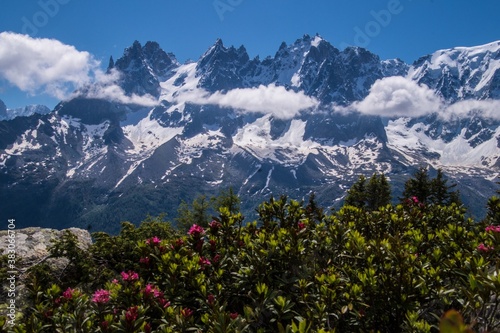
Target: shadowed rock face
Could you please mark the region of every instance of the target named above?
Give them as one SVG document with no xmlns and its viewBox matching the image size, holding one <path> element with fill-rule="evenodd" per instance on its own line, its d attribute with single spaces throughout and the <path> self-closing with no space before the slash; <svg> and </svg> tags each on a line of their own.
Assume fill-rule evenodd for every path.
<svg viewBox="0 0 500 333">
<path fill-rule="evenodd" d="M 3 119 L 7 117 L 7 108 L 3 101 L 1 99 L 0 102 L 0 119 Z"/>
</svg>

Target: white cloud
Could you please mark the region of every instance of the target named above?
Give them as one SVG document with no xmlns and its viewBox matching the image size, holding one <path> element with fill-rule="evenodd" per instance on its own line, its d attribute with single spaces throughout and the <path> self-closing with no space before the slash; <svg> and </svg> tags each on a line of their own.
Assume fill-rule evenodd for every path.
<svg viewBox="0 0 500 333">
<path fill-rule="evenodd" d="M 158 105 L 158 100 L 154 97 L 148 94 L 140 96 L 135 94 L 130 95 L 126 95 L 122 88 L 116 84 L 120 77 L 120 73 L 113 69 L 109 74 L 105 74 L 99 71 L 96 76 L 96 84 L 85 87 L 84 92 L 85 97 L 90 98 L 103 99 L 125 104 L 132 104 L 151 107 Z M 80 95 L 81 95 L 80 91 L 75 93 Z"/>
<path fill-rule="evenodd" d="M 412 80 L 398 76 L 393 77 L 389 77 L 377 80 L 370 89 L 368 96 L 363 101 L 354 103 L 351 107 L 361 113 L 371 115 L 376 115 L 388 117 L 398 117 L 402 116 L 413 117 L 417 117 L 436 112 L 439 112 L 442 107 L 443 101 L 431 89 L 424 85 L 420 85 Z"/>
<path fill-rule="evenodd" d="M 226 93 L 218 92 L 211 94 L 203 90 L 195 89 L 197 90 L 184 91 L 175 98 L 175 102 L 189 102 L 197 104 L 210 104 L 242 110 L 246 112 L 270 114 L 277 118 L 284 119 L 289 119 L 294 117 L 302 110 L 317 106 L 319 101 L 311 97 L 307 96 L 302 92 L 296 92 L 288 90 L 281 86 L 269 85 L 268 86 L 260 85 L 259 87 L 251 88 L 239 88 L 231 90 Z"/>
<path fill-rule="evenodd" d="M 66 45 L 57 40 L 32 38 L 28 36 L 9 32 L 1 32 L 0 37 L 0 76 L 23 91 L 34 94 L 41 91 L 61 99 L 68 94 L 68 89 L 81 87 L 91 81 L 91 73 L 97 69 L 100 64 L 89 53 L 76 50 L 73 46 Z"/>
<path fill-rule="evenodd" d="M 500 100 L 486 99 L 488 100 L 468 100 L 460 101 L 450 105 L 446 106 L 445 111 L 439 115 L 446 120 L 452 120 L 456 118 L 460 118 L 467 117 L 473 115 L 478 115 L 482 117 L 496 120 L 500 120 Z"/>
<path fill-rule="evenodd" d="M 334 112 L 346 113 L 356 111 L 364 114 L 373 115 L 377 115 L 385 117 L 418 117 L 436 113 L 444 120 L 450 120 L 478 115 L 485 118 L 500 120 L 500 101 L 491 99 L 485 100 L 463 100 L 452 104 L 448 104 L 441 98 L 436 95 L 431 89 L 424 85 L 420 85 L 413 80 L 402 77 L 388 77 L 376 81 L 371 88 L 367 97 L 362 101 L 354 103 L 347 107 L 337 106 L 333 106 Z"/>
<path fill-rule="evenodd" d="M 156 99 L 149 95 L 141 96 L 134 95 L 129 96 L 115 83 L 119 77 L 117 72 L 108 75 L 103 72 L 98 61 L 89 53 L 84 51 L 79 51 L 73 46 L 64 44 L 57 40 L 44 38 L 33 38 L 29 36 L 10 32 L 1 32 L 0 37 L 0 79 L 4 79 L 21 90 L 33 94 L 44 93 L 59 99 L 64 100 L 75 96 L 80 91 L 86 91 L 86 97 L 107 99 L 126 104 L 135 104 L 147 106 L 157 105 Z"/>
</svg>

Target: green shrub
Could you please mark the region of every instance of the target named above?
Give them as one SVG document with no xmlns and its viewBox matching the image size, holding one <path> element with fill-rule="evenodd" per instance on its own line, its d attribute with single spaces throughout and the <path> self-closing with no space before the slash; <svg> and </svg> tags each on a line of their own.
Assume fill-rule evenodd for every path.
<svg viewBox="0 0 500 333">
<path fill-rule="evenodd" d="M 306 204 L 282 197 L 264 202 L 258 207 L 259 221 L 244 224 L 242 215 L 225 207 L 220 208 L 218 217 L 205 227 L 193 224 L 187 233 L 180 234 L 161 219 L 149 219 L 137 228 L 125 222 L 119 235 L 94 234 L 95 241 L 88 251 L 75 251 L 70 239 L 64 239 L 54 245 L 54 255 L 66 255 L 81 261 L 73 267 L 89 275 L 84 278 L 73 273 L 65 276 L 65 281 L 44 281 L 33 300 L 33 307 L 15 329 L 19 332 L 331 332 L 436 332 L 444 326 L 448 332 L 467 332 L 464 321 L 479 332 L 500 329 L 499 305 L 500 281 L 499 271 L 500 226 L 476 222 L 466 217 L 463 209 L 455 204 L 444 206 L 419 202 L 417 198 L 411 198 L 396 206 L 388 205 L 372 211 L 347 205 L 337 212 L 326 215 L 311 203 Z M 450 331 L 450 325 L 458 321 L 462 331 Z M 451 310 L 459 311 L 463 317 L 460 322 Z"/>
</svg>

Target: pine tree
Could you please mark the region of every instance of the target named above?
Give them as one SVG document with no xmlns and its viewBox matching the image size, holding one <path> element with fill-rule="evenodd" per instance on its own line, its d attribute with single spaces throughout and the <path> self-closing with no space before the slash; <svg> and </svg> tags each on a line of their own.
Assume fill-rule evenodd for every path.
<svg viewBox="0 0 500 333">
<path fill-rule="evenodd" d="M 325 216 L 324 209 L 321 207 L 317 205 L 315 198 L 315 193 L 313 192 L 312 191 L 309 197 L 308 203 L 306 206 L 306 216 L 312 221 L 321 222 Z"/>
<path fill-rule="evenodd" d="M 348 191 L 345 201 L 345 205 L 354 206 L 360 208 L 364 208 L 366 204 L 367 195 L 366 188 L 366 179 L 362 174 Z"/>
<path fill-rule="evenodd" d="M 175 219 L 177 224 L 177 228 L 182 231 L 187 231 L 194 224 L 196 224 L 203 227 L 207 227 L 211 219 L 210 208 L 211 210 L 210 202 L 205 195 L 200 195 L 195 198 L 190 207 L 184 200 L 179 206 L 177 219 Z"/>
<path fill-rule="evenodd" d="M 414 174 L 405 184 L 403 195 L 402 199 L 403 201 L 409 198 L 416 197 L 419 201 L 423 203 L 427 203 L 431 194 L 431 181 L 429 177 L 427 167 L 420 167 Z"/>
<path fill-rule="evenodd" d="M 498 225 L 500 225 L 500 198 L 496 196 L 493 196 L 488 200 L 487 205 L 488 210 L 487 213 L 486 220 L 487 224 Z"/>
<path fill-rule="evenodd" d="M 376 210 L 391 203 L 391 189 L 389 184 L 386 178 L 383 174 L 379 176 L 376 172 L 375 174 L 373 174 L 368 183 L 366 193 L 366 204 L 368 210 Z"/>
<path fill-rule="evenodd" d="M 419 202 L 440 205 L 449 205 L 454 203 L 460 206 L 462 204 L 459 191 L 451 191 L 457 184 L 449 185 L 447 183 L 448 181 L 445 177 L 441 169 L 437 169 L 437 174 L 435 178 L 431 179 L 428 173 L 428 169 L 424 167 L 420 167 L 418 171 L 405 184 L 402 200 L 405 200 L 409 198 L 416 197 Z"/>
<path fill-rule="evenodd" d="M 391 202 L 391 188 L 385 176 L 374 173 L 368 181 L 362 174 L 358 180 L 348 191 L 345 201 L 345 205 L 348 205 L 369 210 L 376 210 L 383 206 L 385 206 Z"/>
<path fill-rule="evenodd" d="M 487 205 L 488 210 L 487 211 L 486 219 L 486 223 L 496 225 L 500 225 L 500 199 L 499 197 L 494 195 L 488 200 Z M 500 190 L 497 190 L 496 193 L 500 195 Z M 500 185 L 500 182 L 496 182 L 496 183 Z"/>
<path fill-rule="evenodd" d="M 236 195 L 232 187 L 228 188 L 230 189 L 225 190 L 221 190 L 218 196 L 212 199 L 214 203 L 214 208 L 217 210 L 222 207 L 227 208 L 231 214 L 236 214 L 240 212 L 240 205 L 241 201 L 237 194 Z"/>
</svg>

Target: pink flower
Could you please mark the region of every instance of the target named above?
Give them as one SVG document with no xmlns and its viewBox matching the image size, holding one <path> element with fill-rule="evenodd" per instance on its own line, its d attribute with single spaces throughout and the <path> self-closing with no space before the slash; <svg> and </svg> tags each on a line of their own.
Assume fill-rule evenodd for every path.
<svg viewBox="0 0 500 333">
<path fill-rule="evenodd" d="M 145 296 L 149 296 L 153 294 L 155 289 L 151 284 L 147 284 L 145 288 L 143 289 L 143 293 Z"/>
<path fill-rule="evenodd" d="M 210 266 L 211 264 L 211 263 L 207 258 L 201 257 L 200 256 L 199 263 L 200 267 L 201 265 L 201 270 L 204 270 L 206 266 Z"/>
<path fill-rule="evenodd" d="M 101 289 L 99 290 L 98 290 L 94 293 L 92 298 L 92 302 L 100 304 L 104 304 L 110 301 L 110 292 L 106 290 Z"/>
<path fill-rule="evenodd" d="M 100 324 L 101 328 L 104 328 L 102 329 L 107 330 L 109 328 L 109 324 L 108 321 L 102 321 Z"/>
<path fill-rule="evenodd" d="M 164 308 L 166 308 L 170 306 L 171 304 L 170 302 L 165 300 L 166 299 L 160 298 L 159 301 L 160 305 Z"/>
<path fill-rule="evenodd" d="M 478 251 L 483 252 L 488 252 L 494 250 L 494 247 L 492 246 L 487 246 L 482 243 L 477 247 L 477 249 Z"/>
<path fill-rule="evenodd" d="M 205 232 L 205 230 L 200 226 L 196 224 L 193 224 L 191 228 L 189 229 L 188 234 L 192 236 L 198 237 L 204 234 Z"/>
<path fill-rule="evenodd" d="M 138 280 L 139 277 L 137 273 L 132 271 L 127 271 L 129 272 L 121 272 L 122 279 L 125 281 L 133 281 Z"/>
<path fill-rule="evenodd" d="M 67 299 L 71 299 L 73 296 L 73 294 L 75 290 L 68 287 L 66 291 L 63 292 L 62 296 Z"/>
<path fill-rule="evenodd" d="M 160 244 L 161 240 L 156 236 L 155 236 L 151 238 L 146 240 L 146 244 L 151 244 L 156 245 Z"/>
<path fill-rule="evenodd" d="M 163 293 L 157 289 L 157 288 L 150 284 L 147 284 L 145 288 L 142 291 L 145 296 L 149 296 L 153 295 L 156 298 L 163 298 Z"/>
<path fill-rule="evenodd" d="M 217 248 L 217 243 L 216 241 L 212 239 L 212 240 L 209 241 L 210 246 L 210 250 L 213 252 L 215 252 Z"/>
<path fill-rule="evenodd" d="M 141 257 L 139 262 L 142 264 L 148 265 L 150 261 L 149 257 Z"/>
<path fill-rule="evenodd" d="M 207 266 L 211 265 L 211 263 L 207 258 L 201 257 L 200 256 L 199 264 L 203 266 L 203 265 Z"/>
<path fill-rule="evenodd" d="M 495 226 L 491 225 L 485 228 L 486 233 L 487 232 L 489 232 L 492 231 L 490 232 L 500 233 L 500 226 Z"/>
<path fill-rule="evenodd" d="M 163 292 L 159 291 L 158 289 L 154 289 L 153 292 L 154 297 L 160 299 L 162 299 L 164 295 Z"/>
<path fill-rule="evenodd" d="M 209 227 L 210 227 L 212 232 L 217 232 L 218 230 L 222 225 L 220 222 L 213 220 L 213 221 L 209 223 Z"/>
<path fill-rule="evenodd" d="M 214 263 L 218 263 L 220 260 L 221 256 L 218 254 L 217 254 L 212 258 L 214 259 L 212 259 Z"/>
<path fill-rule="evenodd" d="M 117 284 L 120 282 L 116 279 L 113 279 L 111 282 L 116 285 Z"/>
<path fill-rule="evenodd" d="M 171 243 L 171 249 L 173 250 L 177 250 L 181 249 L 185 242 L 184 241 L 182 238 L 178 238 L 180 239 L 175 240 L 175 243 L 174 241 L 172 245 Z"/>
<path fill-rule="evenodd" d="M 417 197 L 415 196 L 414 196 L 410 199 L 414 202 L 412 203 L 419 203 L 419 201 Z"/>
<path fill-rule="evenodd" d="M 298 225 L 299 230 L 302 230 L 306 228 L 306 224 L 302 222 L 299 222 Z"/>
<path fill-rule="evenodd" d="M 235 319 L 237 318 L 239 314 L 236 312 L 234 313 L 230 313 L 230 318 L 234 320 Z"/>
<path fill-rule="evenodd" d="M 181 310 L 181 314 L 184 318 L 188 318 L 188 317 L 192 316 L 193 312 L 194 311 L 188 308 L 184 308 L 182 309 Z"/>
<path fill-rule="evenodd" d="M 128 308 L 125 314 L 125 318 L 127 322 L 132 323 L 137 319 L 138 315 L 138 307 L 136 306 Z"/>
</svg>

